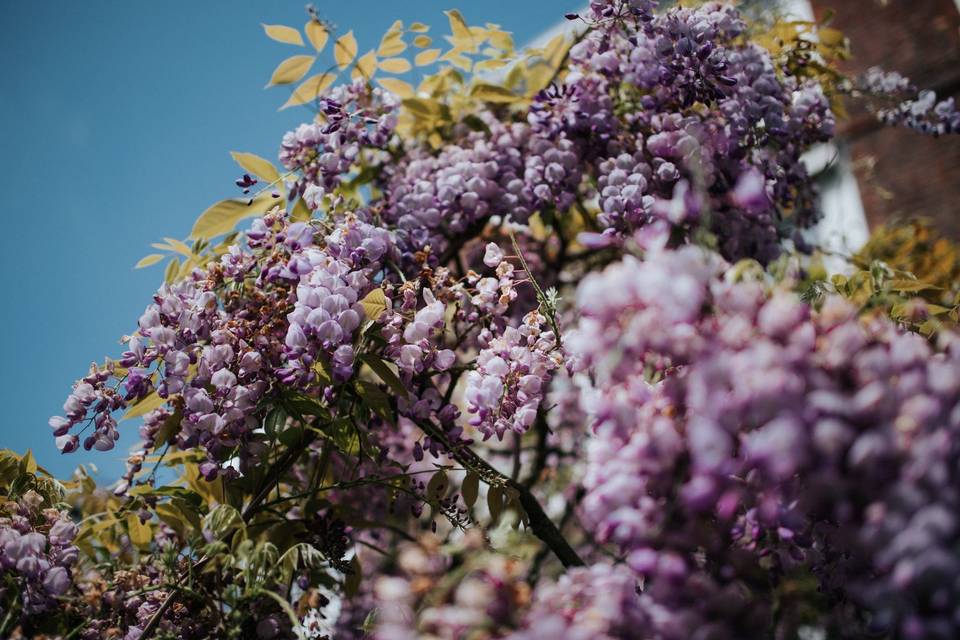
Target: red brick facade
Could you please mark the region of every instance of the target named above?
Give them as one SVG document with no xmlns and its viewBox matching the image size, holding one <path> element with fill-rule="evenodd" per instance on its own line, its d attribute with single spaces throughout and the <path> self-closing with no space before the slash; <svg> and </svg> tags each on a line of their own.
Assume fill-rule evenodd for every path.
<svg viewBox="0 0 960 640">
<path fill-rule="evenodd" d="M 932 139 L 911 131 L 879 126 L 871 115 L 851 107 L 851 119 L 841 122 L 840 131 L 848 142 L 867 216 L 871 226 L 894 217 L 926 216 L 932 218 L 940 229 L 960 241 L 960 136 Z M 848 71 L 856 73 L 875 65 L 908 76 L 918 87 L 935 89 L 940 97 L 954 95 L 960 102 L 960 13 L 954 0 L 811 0 L 816 16 L 821 19 L 829 9 L 834 11 L 833 26 L 843 31 L 850 39 L 854 57 L 845 64 Z"/>
</svg>

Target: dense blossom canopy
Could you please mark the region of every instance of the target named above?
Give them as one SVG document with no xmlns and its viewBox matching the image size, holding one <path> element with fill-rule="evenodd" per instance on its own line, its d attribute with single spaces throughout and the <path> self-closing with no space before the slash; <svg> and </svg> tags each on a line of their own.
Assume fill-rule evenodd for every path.
<svg viewBox="0 0 960 640">
<path fill-rule="evenodd" d="M 5 637 L 144 638 L 641 638 L 653 640 L 817 637 L 954 638 L 960 635 L 960 364 L 955 273 L 926 283 L 892 257 L 854 257 L 846 274 L 827 279 L 806 230 L 817 220 L 816 188 L 802 161 L 805 151 L 832 138 L 840 98 L 883 98 L 879 118 L 940 136 L 960 129 L 955 106 L 878 69 L 852 80 L 835 71 L 845 45 L 806 23 L 749 24 L 733 7 L 717 3 L 659 10 L 651 0 L 593 0 L 569 36 L 560 35 L 543 49 L 518 54 L 498 25 L 468 26 L 458 12 L 449 12 L 452 48 L 441 57 L 422 24 L 391 26 L 377 50 L 359 57 L 352 31 L 335 39 L 333 65 L 353 78 L 332 88 L 333 70 L 304 80 L 287 103 L 316 106 L 316 117 L 283 137 L 279 157 L 285 173 L 253 154 L 233 154 L 246 172 L 236 183 L 250 199 L 217 203 L 200 217 L 188 244 L 169 239 L 161 247 L 176 255 L 121 353 L 80 378 L 50 426 L 60 451 L 114 449 L 124 418 L 142 418 L 141 438 L 120 481 L 103 491 L 82 470 L 64 485 L 47 478 L 30 456 L 0 455 L 0 633 Z M 413 62 L 439 67 L 417 87 L 375 72 L 407 72 L 407 38 L 420 50 Z M 273 84 L 296 82 L 308 72 L 294 56 L 274 72 Z M 314 15 L 304 29 L 310 46 L 323 50 L 331 28 Z M 299 30 L 268 24 L 269 37 L 303 47 Z"/>
</svg>

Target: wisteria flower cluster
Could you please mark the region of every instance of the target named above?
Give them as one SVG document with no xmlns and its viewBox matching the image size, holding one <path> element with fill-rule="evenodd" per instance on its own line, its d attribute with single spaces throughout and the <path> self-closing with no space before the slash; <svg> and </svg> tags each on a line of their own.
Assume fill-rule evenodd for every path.
<svg viewBox="0 0 960 640">
<path fill-rule="evenodd" d="M 296 84 L 287 105 L 311 105 L 312 117 L 281 140 L 278 166 L 251 153 L 236 153 L 242 198 L 218 202 L 201 215 L 187 241 L 154 245 L 171 254 L 164 279 L 117 354 L 77 381 L 50 427 L 60 452 L 109 451 L 138 419 L 140 439 L 117 483 L 99 487 L 84 467 L 60 486 L 27 455 L 0 453 L 0 637 L 340 639 L 569 638 L 574 639 L 953 638 L 960 634 L 960 475 L 960 356 L 955 309 L 938 304 L 957 287 L 952 269 L 939 269 L 935 284 L 878 257 L 858 273 L 827 279 L 801 232 L 818 217 L 816 188 L 803 163 L 804 152 L 835 135 L 834 97 L 843 93 L 881 98 L 884 120 L 939 135 L 956 132 L 956 110 L 897 75 L 872 70 L 864 79 L 843 78 L 826 50 L 806 68 L 780 36 L 766 39 L 729 4 L 659 7 L 651 0 L 595 0 L 545 47 L 520 53 L 498 24 L 470 25 L 459 11 L 449 11 L 450 36 L 433 39 L 426 24 L 392 24 L 376 49 L 361 53 L 353 32 L 339 33 L 313 7 L 304 29 L 264 24 L 267 37 L 304 50 L 280 64 L 270 83 Z M 414 88 L 404 74 L 415 65 L 430 72 Z M 307 78 L 329 43 L 333 62 Z"/>
</svg>

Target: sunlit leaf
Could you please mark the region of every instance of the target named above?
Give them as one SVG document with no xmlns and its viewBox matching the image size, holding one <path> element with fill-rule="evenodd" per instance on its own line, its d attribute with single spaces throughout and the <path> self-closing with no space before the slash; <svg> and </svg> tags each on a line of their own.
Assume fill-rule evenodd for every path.
<svg viewBox="0 0 960 640">
<path fill-rule="evenodd" d="M 377 81 L 380 86 L 402 98 L 408 98 L 414 96 L 414 89 L 410 84 L 401 80 L 394 78 L 380 78 Z"/>
<path fill-rule="evenodd" d="M 279 64 L 274 71 L 267 86 L 289 84 L 298 81 L 308 72 L 316 57 L 309 55 L 296 55 L 286 59 Z"/>
<path fill-rule="evenodd" d="M 168 284 L 172 284 L 176 279 L 180 270 L 180 261 L 177 257 L 169 261 L 164 273 L 164 281 Z"/>
<path fill-rule="evenodd" d="M 158 395 L 156 391 L 149 394 L 124 414 L 123 419 L 130 419 L 140 417 L 144 415 L 148 412 L 159 407 L 166 401 Z"/>
<path fill-rule="evenodd" d="M 382 289 L 376 288 L 369 293 L 360 301 L 368 320 L 376 321 L 387 308 L 387 301 Z"/>
<path fill-rule="evenodd" d="M 381 40 L 377 52 L 379 56 L 386 57 L 396 56 L 401 53 L 406 49 L 406 45 L 402 38 L 402 22 L 397 19 L 391 26 L 384 35 Z"/>
<path fill-rule="evenodd" d="M 151 254 L 146 256 L 137 262 L 134 269 L 146 268 L 145 267 L 151 266 L 163 260 L 164 256 L 163 254 Z"/>
<path fill-rule="evenodd" d="M 413 42 L 415 46 L 419 48 L 423 48 L 428 47 L 432 43 L 432 39 L 428 36 L 424 35 L 419 35 L 414 38 Z"/>
<path fill-rule="evenodd" d="M 437 47 L 433 49 L 428 49 L 421 52 L 416 55 L 414 61 L 417 66 L 425 66 L 431 64 L 437 60 L 441 52 Z"/>
<path fill-rule="evenodd" d="M 32 450 L 28 449 L 20 461 L 20 474 L 31 475 L 35 474 L 38 468 L 36 461 L 32 453 Z"/>
<path fill-rule="evenodd" d="M 388 58 L 390 59 L 382 60 L 379 64 L 379 68 L 385 72 L 396 73 L 405 73 L 411 70 L 411 65 L 408 60 L 401 58 Z"/>
<path fill-rule="evenodd" d="M 496 30 L 488 32 L 488 42 L 494 47 L 502 51 L 512 51 L 514 46 L 513 40 L 511 34 L 503 31 Z"/>
<path fill-rule="evenodd" d="M 358 51 L 358 47 L 356 39 L 352 30 L 351 30 L 336 40 L 334 44 L 334 57 L 339 69 L 342 70 L 349 66 L 356 56 Z"/>
<path fill-rule="evenodd" d="M 377 56 L 375 52 L 371 50 L 359 58 L 351 75 L 353 79 L 361 78 L 367 80 L 371 80 L 377 70 Z"/>
<path fill-rule="evenodd" d="M 140 548 L 148 548 L 153 538 L 151 527 L 147 524 L 143 523 L 136 514 L 129 514 L 126 519 L 127 525 L 127 529 L 130 540 L 133 544 Z"/>
<path fill-rule="evenodd" d="M 289 44 L 301 46 L 304 44 L 300 33 L 296 29 L 282 25 L 272 25 L 262 24 L 267 36 L 276 41 Z"/>
<path fill-rule="evenodd" d="M 268 183 L 276 183 L 280 181 L 280 175 L 278 171 L 271 162 L 253 153 L 231 151 L 230 155 L 237 163 L 242 168 L 249 173 L 256 176 Z"/>
<path fill-rule="evenodd" d="M 478 83 L 471 88 L 471 96 L 478 98 L 487 102 L 496 103 L 510 103 L 515 102 L 521 98 L 513 93 L 507 88 L 497 85 L 482 83 Z"/>
<path fill-rule="evenodd" d="M 471 42 L 472 36 L 470 30 L 465 20 L 459 10 L 453 9 L 444 12 L 448 17 L 451 33 L 454 39 L 464 39 Z"/>
<path fill-rule="evenodd" d="M 423 33 L 427 32 L 431 28 L 427 25 L 419 22 L 413 22 L 409 27 L 409 31 L 417 33 Z"/>
<path fill-rule="evenodd" d="M 317 21 L 311 19 L 305 26 L 304 30 L 308 39 L 318 53 L 325 47 L 329 37 L 329 33 L 324 25 Z"/>
<path fill-rule="evenodd" d="M 262 214 L 276 204 L 276 200 L 268 194 L 264 194 L 252 199 L 254 201 L 233 199 L 223 200 L 211 206 L 201 214 L 195 223 L 191 232 L 190 238 L 202 238 L 209 239 L 231 231 L 241 219 Z"/>
<path fill-rule="evenodd" d="M 164 240 L 173 250 L 187 258 L 193 258 L 193 252 L 190 247 L 180 240 L 168 237 L 164 237 Z"/>
<path fill-rule="evenodd" d="M 336 78 L 335 74 L 327 73 L 323 73 L 312 76 L 306 80 L 295 89 L 291 96 L 280 110 L 293 106 L 301 105 L 315 100 L 320 97 L 327 88 L 333 83 Z"/>
</svg>

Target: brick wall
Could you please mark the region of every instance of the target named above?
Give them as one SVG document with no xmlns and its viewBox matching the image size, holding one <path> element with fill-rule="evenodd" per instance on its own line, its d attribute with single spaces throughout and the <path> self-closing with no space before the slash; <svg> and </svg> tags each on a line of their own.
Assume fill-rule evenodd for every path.
<svg viewBox="0 0 960 640">
<path fill-rule="evenodd" d="M 872 226 L 894 217 L 928 216 L 946 234 L 960 241 L 960 135 L 933 139 L 908 130 L 878 126 L 873 116 L 851 105 L 851 119 L 840 123 L 840 133 L 848 142 L 868 220 Z M 875 65 L 901 73 L 911 79 L 918 87 L 935 89 L 940 97 L 954 95 L 960 103 L 960 15 L 955 0 L 811 0 L 815 13 L 821 19 L 829 9 L 834 11 L 833 26 L 843 31 L 850 39 L 854 58 L 845 63 L 847 72 L 857 73 Z"/>
</svg>

